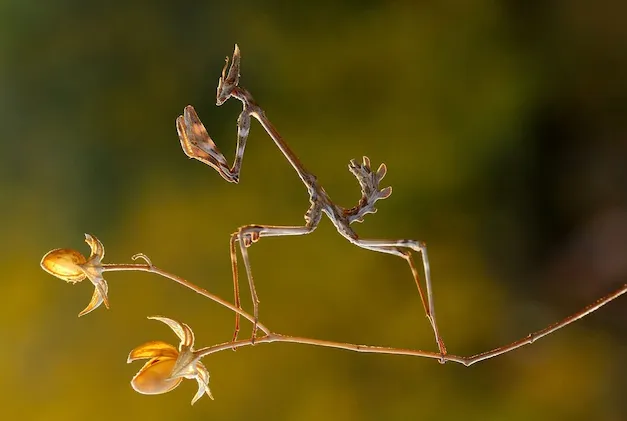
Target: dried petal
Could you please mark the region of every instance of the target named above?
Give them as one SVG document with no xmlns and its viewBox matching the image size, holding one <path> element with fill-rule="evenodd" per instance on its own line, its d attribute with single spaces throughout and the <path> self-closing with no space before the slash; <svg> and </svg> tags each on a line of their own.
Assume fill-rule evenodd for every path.
<svg viewBox="0 0 627 421">
<path fill-rule="evenodd" d="M 104 270 L 100 262 L 100 258 L 96 255 L 91 257 L 89 261 L 82 265 L 81 266 L 82 270 L 95 287 L 100 297 L 104 303 L 106 308 L 109 308 L 108 291 L 108 287 L 106 282 L 102 276 Z"/>
<path fill-rule="evenodd" d="M 95 288 L 99 293 L 101 297 L 102 298 L 106 308 L 109 309 L 108 292 L 108 285 L 105 280 L 101 278 L 101 279 L 95 286 Z"/>
<path fill-rule="evenodd" d="M 96 237 L 89 234 L 85 234 L 85 242 L 90 246 L 91 250 L 91 254 L 90 259 L 97 255 L 100 261 L 104 258 L 105 250 L 103 245 Z"/>
<path fill-rule="evenodd" d="M 162 341 L 150 341 L 133 349 L 129 354 L 127 361 L 129 363 L 136 360 L 159 357 L 167 357 L 176 359 L 178 355 L 178 351 L 174 346 Z"/>
<path fill-rule="evenodd" d="M 193 332 L 189 326 L 184 323 L 180 323 L 174 320 L 168 318 L 156 316 L 152 316 L 148 319 L 158 320 L 168 325 L 174 332 L 178 336 L 181 341 L 181 346 L 192 347 L 194 343 L 194 336 Z"/>
<path fill-rule="evenodd" d="M 198 385 L 198 390 L 193 398 L 191 403 L 192 405 L 206 393 L 212 400 L 214 399 L 208 385 L 209 379 L 209 374 L 207 369 L 202 363 L 198 362 L 197 365 L 197 374 L 196 378 Z"/>
<path fill-rule="evenodd" d="M 40 264 L 43 269 L 52 275 L 68 282 L 76 283 L 81 281 L 87 277 L 80 266 L 86 262 L 86 258 L 79 252 L 71 249 L 56 249 L 47 253 L 42 259 Z"/>
<path fill-rule="evenodd" d="M 106 300 L 107 295 L 108 291 L 108 286 L 104 278 L 100 283 L 96 285 L 91 301 L 85 309 L 79 313 L 79 317 L 89 313 L 98 307 L 104 302 L 106 307 L 108 308 L 108 300 Z"/>
<path fill-rule="evenodd" d="M 174 365 L 176 360 L 168 357 L 162 357 L 160 358 L 154 358 L 147 362 L 137 374 L 132 379 L 131 384 L 134 390 L 143 394 L 160 394 L 169 392 L 178 386 L 183 378 L 170 379 L 170 374 Z"/>
</svg>

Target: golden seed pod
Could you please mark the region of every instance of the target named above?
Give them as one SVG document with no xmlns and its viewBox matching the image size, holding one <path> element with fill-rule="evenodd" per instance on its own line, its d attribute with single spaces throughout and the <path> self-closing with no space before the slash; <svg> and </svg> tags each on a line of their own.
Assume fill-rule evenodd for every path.
<svg viewBox="0 0 627 421">
<path fill-rule="evenodd" d="M 87 259 L 79 252 L 71 249 L 56 249 L 49 252 L 42 258 L 41 265 L 42 269 L 54 276 L 63 280 L 74 283 L 82 281 L 86 276 L 80 265 L 85 264 Z"/>
<path fill-rule="evenodd" d="M 153 358 L 133 377 L 131 384 L 134 390 L 142 394 L 161 394 L 169 392 L 178 386 L 184 378 L 180 377 L 171 379 L 170 375 L 176 363 L 176 358 Z"/>
</svg>

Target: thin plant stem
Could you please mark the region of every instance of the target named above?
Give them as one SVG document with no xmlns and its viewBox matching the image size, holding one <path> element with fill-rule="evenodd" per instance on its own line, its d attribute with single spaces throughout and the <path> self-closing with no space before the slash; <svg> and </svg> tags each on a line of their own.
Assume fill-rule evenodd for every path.
<svg viewBox="0 0 627 421">
<path fill-rule="evenodd" d="M 234 342 L 228 342 L 200 349 L 195 352 L 200 358 L 226 349 L 237 348 L 264 343 L 272 343 L 276 342 L 293 343 L 329 348 L 340 349 L 364 353 L 372 353 L 392 355 L 401 355 L 421 357 L 449 361 L 464 363 L 464 357 L 457 356 L 448 354 L 444 356 L 436 352 L 389 347 L 373 346 L 339 342 L 287 335 L 272 333 L 255 339 L 254 343 L 250 340 L 241 340 Z"/>
<path fill-rule="evenodd" d="M 183 278 L 165 271 L 151 264 L 103 264 L 102 266 L 104 271 L 142 271 L 156 274 L 174 281 L 183 286 L 221 305 L 238 314 L 254 324 L 255 322 L 255 318 L 240 308 L 200 287 L 188 281 Z M 270 334 L 270 331 L 266 326 L 261 323 L 257 323 L 257 328 L 266 334 Z"/>
<path fill-rule="evenodd" d="M 621 288 L 601 298 L 574 314 L 541 330 L 532 333 L 523 338 L 506 345 L 478 354 L 466 358 L 467 365 L 471 365 L 475 363 L 501 355 L 521 347 L 532 343 L 539 339 L 549 335 L 562 328 L 592 313 L 627 292 L 627 284 L 624 284 Z"/>
<path fill-rule="evenodd" d="M 257 344 L 280 342 L 339 349 L 362 353 L 370 353 L 392 355 L 400 355 L 436 359 L 442 362 L 453 362 L 468 366 L 499 356 L 534 342 L 594 312 L 627 292 L 627 283 L 620 288 L 601 298 L 594 303 L 568 317 L 545 328 L 529 334 L 523 338 L 506 345 L 484 352 L 467 357 L 444 353 L 411 349 L 355 344 L 280 334 L 273 332 L 261 322 L 257 321 L 257 326 L 265 335 L 260 337 L 227 342 L 196 350 L 196 354 L 199 358 L 228 349 L 234 349 Z M 200 287 L 178 276 L 165 271 L 150 264 L 102 264 L 103 271 L 140 271 L 152 273 L 174 281 L 183 286 L 225 307 L 254 324 L 255 317 L 238 307 Z"/>
</svg>

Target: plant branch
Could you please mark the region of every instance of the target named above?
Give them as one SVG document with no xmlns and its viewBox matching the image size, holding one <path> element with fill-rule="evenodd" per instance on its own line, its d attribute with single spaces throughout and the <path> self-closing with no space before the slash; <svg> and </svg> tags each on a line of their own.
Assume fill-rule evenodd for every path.
<svg viewBox="0 0 627 421">
<path fill-rule="evenodd" d="M 481 361 L 495 357 L 532 343 L 539 339 L 549 335 L 562 328 L 592 313 L 627 292 L 627 284 L 624 284 L 621 288 L 601 298 L 574 314 L 541 330 L 532 333 L 521 339 L 506 345 L 478 354 L 465 358 L 467 365 L 471 365 Z"/>
<path fill-rule="evenodd" d="M 254 317 L 236 306 L 203 288 L 199 287 L 183 278 L 160 269 L 150 263 L 148 264 L 102 264 L 103 271 L 140 271 L 152 273 L 169 279 L 225 307 L 248 320 L 252 323 L 256 323 Z M 257 323 L 257 328 L 266 334 L 272 333 L 267 327 L 261 323 Z"/>
<path fill-rule="evenodd" d="M 506 345 L 484 352 L 467 357 L 450 354 L 411 349 L 366 345 L 332 341 L 303 337 L 286 335 L 273 332 L 261 322 L 257 322 L 257 327 L 263 332 L 264 336 L 245 340 L 231 341 L 199 349 L 195 352 L 199 358 L 228 349 L 235 349 L 256 344 L 280 342 L 287 343 L 294 343 L 320 347 L 341 349 L 361 353 L 371 353 L 391 355 L 401 355 L 434 359 L 444 362 L 453 362 L 468 366 L 512 351 L 521 347 L 532 343 L 594 312 L 627 292 L 627 283 L 620 288 L 574 314 L 541 330 L 529 334 L 523 338 Z M 150 264 L 103 264 L 103 271 L 142 271 L 152 273 L 174 281 L 183 286 L 223 306 L 244 318 L 250 322 L 255 323 L 254 316 L 204 289 L 178 276 L 158 268 Z"/>
</svg>

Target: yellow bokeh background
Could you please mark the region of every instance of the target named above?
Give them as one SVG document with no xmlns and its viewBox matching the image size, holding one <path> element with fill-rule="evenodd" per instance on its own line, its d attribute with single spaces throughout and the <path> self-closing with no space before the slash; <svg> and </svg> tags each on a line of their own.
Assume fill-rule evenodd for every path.
<svg viewBox="0 0 627 421">
<path fill-rule="evenodd" d="M 417 358 L 360 354 L 291 344 L 267 344 L 206 357 L 215 401 L 204 398 L 191 408 L 196 383 L 188 380 L 168 395 L 141 396 L 128 385 L 141 363 L 125 364 L 128 351 L 148 340 L 176 341 L 170 330 L 145 316 L 163 315 L 192 325 L 199 347 L 227 341 L 232 334 L 233 314 L 168 280 L 143 273 L 107 273 L 111 306 L 77 319 L 94 291 L 86 282 L 73 287 L 44 273 L 37 264 L 48 250 L 64 246 L 88 253 L 82 233 L 94 234 L 106 245 L 106 263 L 126 263 L 134 253 L 143 252 L 158 266 L 232 300 L 228 238 L 239 225 L 251 224 L 298 225 L 308 207 L 307 194 L 293 170 L 255 121 L 251 130 L 239 185 L 228 184 L 209 168 L 183 156 L 173 122 L 187 104 L 193 104 L 211 135 L 230 161 L 234 153 L 239 102 L 215 107 L 215 90 L 224 59 L 237 41 L 242 51 L 241 84 L 248 88 L 297 155 L 338 203 L 350 208 L 359 198 L 359 187 L 347 169 L 348 160 L 368 155 L 375 167 L 385 161 L 394 193 L 356 228 L 363 238 L 411 238 L 428 242 L 440 329 L 451 353 L 469 355 L 518 339 L 576 311 L 623 284 L 627 278 L 627 32 L 623 21 L 627 8 L 619 2 L 414 1 L 228 2 L 84 2 L 65 0 L 56 2 L 0 1 L 0 174 L 2 337 L 0 392 L 5 419 L 46 420 L 169 419 L 261 420 L 625 420 L 627 312 L 622 298 L 586 319 L 530 346 L 469 368 Z M 364 251 L 344 241 L 325 219 L 316 232 L 305 237 L 264 239 L 249 249 L 259 297 L 261 320 L 277 332 L 339 341 L 436 350 L 408 268 L 400 258 Z M 242 278 L 243 301 L 250 311 L 246 283 Z"/>
</svg>

